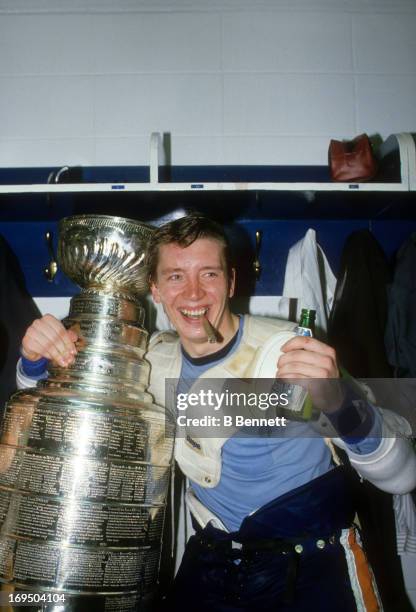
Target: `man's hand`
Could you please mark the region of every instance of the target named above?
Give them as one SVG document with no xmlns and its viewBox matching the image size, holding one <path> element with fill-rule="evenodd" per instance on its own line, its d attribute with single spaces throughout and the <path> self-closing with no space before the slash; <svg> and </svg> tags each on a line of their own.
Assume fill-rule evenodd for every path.
<svg viewBox="0 0 416 612">
<path fill-rule="evenodd" d="M 303 386 L 309 393 L 315 406 L 326 412 L 332 412 L 338 409 L 343 402 L 344 394 L 338 380 L 340 375 L 337 363 L 336 353 L 333 348 L 314 338 L 303 336 L 296 336 L 282 346 L 282 353 L 277 364 L 278 369 L 276 376 L 280 379 L 290 379 L 293 383 Z"/>
<path fill-rule="evenodd" d="M 74 343 L 78 340 L 77 334 L 71 330 L 66 330 L 62 323 L 50 314 L 46 314 L 41 318 L 34 321 L 27 330 L 23 339 L 21 352 L 24 357 L 32 361 L 45 357 L 60 366 L 65 367 L 69 366 L 73 362 L 77 351 Z"/>
</svg>

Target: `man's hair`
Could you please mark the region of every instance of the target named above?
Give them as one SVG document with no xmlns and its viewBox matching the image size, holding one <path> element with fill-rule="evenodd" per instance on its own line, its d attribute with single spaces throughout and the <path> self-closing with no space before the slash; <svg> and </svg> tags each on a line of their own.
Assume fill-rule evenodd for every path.
<svg viewBox="0 0 416 612">
<path fill-rule="evenodd" d="M 231 271 L 233 265 L 229 241 L 221 225 L 210 219 L 201 215 L 195 214 L 190 214 L 168 223 L 158 228 L 153 232 L 148 245 L 146 256 L 146 261 L 149 282 L 155 281 L 156 277 L 156 272 L 159 259 L 159 250 L 162 245 L 175 243 L 184 248 L 189 246 L 199 239 L 206 238 L 217 240 L 223 246 L 223 250 L 226 266 L 226 274 L 230 279 Z"/>
</svg>

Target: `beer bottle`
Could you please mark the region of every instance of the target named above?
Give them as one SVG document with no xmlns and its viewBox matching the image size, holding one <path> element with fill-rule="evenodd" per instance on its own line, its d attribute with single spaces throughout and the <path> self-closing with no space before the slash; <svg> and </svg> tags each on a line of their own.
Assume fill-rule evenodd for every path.
<svg viewBox="0 0 416 612">
<path fill-rule="evenodd" d="M 303 336 L 308 336 L 313 337 L 315 334 L 315 326 L 316 310 L 303 308 L 301 311 L 301 317 L 300 315 L 299 323 L 295 331 L 296 335 Z"/>
<path fill-rule="evenodd" d="M 311 419 L 313 407 L 311 400 L 306 390 L 302 386 L 290 384 L 285 384 L 284 392 L 287 392 L 288 404 L 283 410 L 283 415 L 292 420 L 306 421 Z M 311 309 L 302 308 L 298 325 L 295 330 L 295 334 L 299 336 L 304 336 L 313 337 L 315 334 L 315 325 L 316 311 Z"/>
</svg>

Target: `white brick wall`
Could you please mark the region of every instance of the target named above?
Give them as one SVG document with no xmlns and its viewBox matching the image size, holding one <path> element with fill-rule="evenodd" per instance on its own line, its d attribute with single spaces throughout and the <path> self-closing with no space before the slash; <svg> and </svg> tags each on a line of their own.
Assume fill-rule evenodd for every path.
<svg viewBox="0 0 416 612">
<path fill-rule="evenodd" d="M 308 0 L 223 0 L 59 0 L 0 0 L 0 166 L 17 166 L 75 164 L 148 164 L 149 135 L 152 130 L 171 132 L 173 164 L 325 164 L 329 137 L 349 137 L 364 131 L 384 137 L 395 131 L 416 131 L 416 3 L 412 0 Z"/>
</svg>

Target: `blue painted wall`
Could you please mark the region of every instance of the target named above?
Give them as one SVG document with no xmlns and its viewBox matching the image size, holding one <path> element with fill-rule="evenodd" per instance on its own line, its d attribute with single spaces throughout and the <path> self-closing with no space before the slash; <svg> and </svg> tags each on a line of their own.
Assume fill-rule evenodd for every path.
<svg viewBox="0 0 416 612">
<path fill-rule="evenodd" d="M 357 229 L 370 228 L 390 259 L 409 234 L 416 231 L 416 193 L 371 193 L 319 192 L 315 194 L 300 192 L 198 192 L 144 193 L 117 192 L 98 194 L 25 194 L 0 196 L 0 232 L 8 242 L 20 261 L 30 293 L 34 296 L 56 297 L 72 295 L 78 290 L 60 271 L 52 283 L 48 282 L 43 272 L 50 259 L 45 237 L 47 231 L 52 232 L 56 248 L 59 219 L 68 215 L 86 213 L 108 214 L 138 219 L 148 223 L 159 224 L 171 218 L 177 211 L 198 210 L 220 221 L 228 232 L 237 253 L 238 295 L 278 295 L 282 293 L 284 271 L 288 250 L 295 242 L 303 237 L 308 228 L 314 229 L 336 275 L 343 246 L 349 234 Z M 72 169 L 72 180 L 104 181 L 125 180 L 148 181 L 147 168 L 119 168 Z M 228 177 L 242 177 L 249 169 L 233 167 L 218 169 L 173 168 L 171 179 L 190 180 L 198 176 L 212 180 Z M 52 168 L 34 169 L 4 169 L 0 171 L 0 182 L 4 184 L 36 182 L 45 182 Z M 258 283 L 254 278 L 253 269 L 255 233 L 258 229 L 262 234 L 260 257 L 262 272 Z M 292 180 L 310 179 L 314 172 L 323 176 L 325 169 L 305 168 L 291 168 L 285 176 Z M 251 180 L 268 180 L 274 168 L 251 167 L 249 172 Z"/>
</svg>

